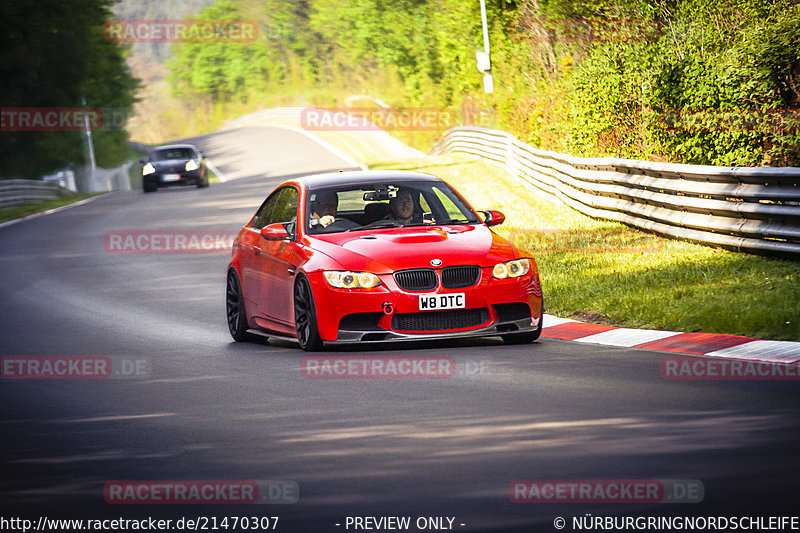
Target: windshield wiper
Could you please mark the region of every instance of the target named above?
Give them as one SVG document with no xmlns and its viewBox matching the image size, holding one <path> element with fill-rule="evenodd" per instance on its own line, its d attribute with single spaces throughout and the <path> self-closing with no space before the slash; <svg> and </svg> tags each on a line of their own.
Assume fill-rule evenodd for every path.
<svg viewBox="0 0 800 533">
<path fill-rule="evenodd" d="M 473 223 L 473 222 L 466 219 L 462 219 L 452 218 L 447 220 L 439 222 L 436 222 L 436 225 L 461 224 L 466 224 Z"/>
<path fill-rule="evenodd" d="M 348 232 L 353 231 L 357 231 L 369 229 L 376 229 L 394 227 L 401 227 L 404 225 L 402 222 L 395 220 L 378 220 L 380 221 L 373 222 L 364 226 L 353 228 L 347 230 Z"/>
</svg>

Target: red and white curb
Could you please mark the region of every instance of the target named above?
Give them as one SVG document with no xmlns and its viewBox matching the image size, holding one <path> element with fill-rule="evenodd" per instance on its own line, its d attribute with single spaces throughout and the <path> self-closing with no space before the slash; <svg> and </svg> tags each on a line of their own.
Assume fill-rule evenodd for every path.
<svg viewBox="0 0 800 533">
<path fill-rule="evenodd" d="M 707 333 L 691 333 L 623 328 L 591 323 L 586 323 L 545 314 L 542 337 L 592 344 L 673 352 L 681 354 L 698 355 L 731 359 L 788 364 L 800 364 L 800 342 L 761 340 L 732 335 Z"/>
</svg>

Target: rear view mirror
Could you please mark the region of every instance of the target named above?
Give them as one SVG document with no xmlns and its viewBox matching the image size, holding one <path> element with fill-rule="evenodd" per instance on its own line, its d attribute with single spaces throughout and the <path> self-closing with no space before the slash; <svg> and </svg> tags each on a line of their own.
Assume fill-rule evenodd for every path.
<svg viewBox="0 0 800 533">
<path fill-rule="evenodd" d="M 282 223 L 274 223 L 268 225 L 261 229 L 260 233 L 262 237 L 266 240 L 271 241 L 280 241 L 289 238 L 289 235 L 286 229 Z"/>
<path fill-rule="evenodd" d="M 376 191 L 372 191 L 364 193 L 363 197 L 364 201 L 369 202 L 384 201 L 389 200 L 389 190 L 378 190 Z"/>
<path fill-rule="evenodd" d="M 364 201 L 368 202 L 385 201 L 389 200 L 397 195 L 398 187 L 391 185 L 387 187 L 379 186 L 373 191 L 365 192 L 363 196 Z"/>
<path fill-rule="evenodd" d="M 480 212 L 483 213 L 485 217 L 485 224 L 490 227 L 495 226 L 502 224 L 505 220 L 505 216 L 502 212 L 494 210 L 484 210 Z"/>
</svg>

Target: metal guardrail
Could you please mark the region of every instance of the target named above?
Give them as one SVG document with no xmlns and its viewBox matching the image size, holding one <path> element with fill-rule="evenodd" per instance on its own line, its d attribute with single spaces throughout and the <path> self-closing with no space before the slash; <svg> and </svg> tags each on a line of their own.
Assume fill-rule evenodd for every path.
<svg viewBox="0 0 800 533">
<path fill-rule="evenodd" d="M 800 256 L 800 167 L 724 167 L 663 163 L 613 158 L 581 158 L 533 148 L 505 132 L 476 127 L 458 127 L 449 130 L 431 150 L 432 155 L 449 152 L 463 152 L 473 154 L 499 166 L 543 192 L 556 197 L 565 204 L 588 216 L 613 220 L 668 236 L 753 253 Z"/>
<path fill-rule="evenodd" d="M 0 208 L 14 206 L 23 204 L 55 199 L 72 195 L 73 193 L 53 182 L 47 182 L 35 180 L 15 179 L 0 180 Z"/>
<path fill-rule="evenodd" d="M 82 167 L 79 173 L 78 186 L 78 190 L 82 192 L 96 192 L 127 191 L 131 190 L 131 185 L 129 175 L 129 169 L 134 161 L 128 161 L 117 167 L 109 169 L 97 167 L 93 170 L 87 167 Z"/>
</svg>

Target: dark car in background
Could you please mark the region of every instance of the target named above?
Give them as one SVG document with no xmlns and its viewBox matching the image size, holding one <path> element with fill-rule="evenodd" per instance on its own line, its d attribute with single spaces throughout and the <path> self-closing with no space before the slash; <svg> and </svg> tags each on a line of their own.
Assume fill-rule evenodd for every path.
<svg viewBox="0 0 800 533">
<path fill-rule="evenodd" d="M 161 187 L 194 185 L 200 188 L 208 186 L 208 173 L 205 160 L 202 153 L 194 146 L 189 144 L 177 144 L 157 147 L 149 154 L 147 158 L 142 160 L 142 182 L 144 192 L 152 192 Z"/>
</svg>

